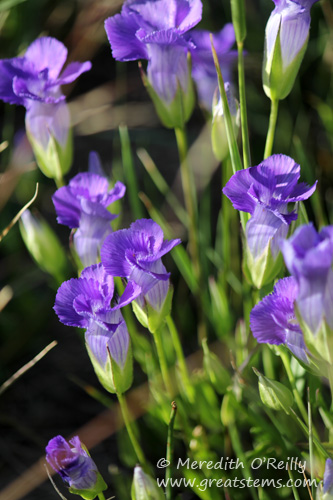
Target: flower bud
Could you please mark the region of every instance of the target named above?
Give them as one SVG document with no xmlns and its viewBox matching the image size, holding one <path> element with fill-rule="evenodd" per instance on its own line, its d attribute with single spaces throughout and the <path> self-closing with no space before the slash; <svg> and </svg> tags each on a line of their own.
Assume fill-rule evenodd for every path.
<svg viewBox="0 0 333 500">
<path fill-rule="evenodd" d="M 99 472 L 95 463 L 91 458 L 88 451 L 80 441 L 78 436 L 72 438 L 69 443 L 61 436 L 59 435 L 50 440 L 46 448 L 46 460 L 50 465 L 61 477 L 68 485 L 71 493 L 79 495 L 86 500 L 92 500 L 103 491 L 107 490 L 107 486 Z"/>
<path fill-rule="evenodd" d="M 217 356 L 209 350 L 206 339 L 204 339 L 202 344 L 204 353 L 203 364 L 205 370 L 210 380 L 216 391 L 220 394 L 225 393 L 231 381 L 231 378 L 228 371 L 224 368 Z"/>
<path fill-rule="evenodd" d="M 24 242 L 28 250 L 40 268 L 54 277 L 57 283 L 61 283 L 67 272 L 67 261 L 65 253 L 56 235 L 46 221 L 40 217 L 34 217 L 28 209 L 22 215 L 20 221 L 20 231 Z"/>
<path fill-rule="evenodd" d="M 266 26 L 265 48 L 263 66 L 263 85 L 266 95 L 272 100 L 282 100 L 289 94 L 293 86 L 307 46 L 309 36 L 310 22 L 310 11 L 311 7 L 317 0 L 273 0 L 276 6 L 271 15 Z"/>
<path fill-rule="evenodd" d="M 132 492 L 131 494 L 132 500 L 164 500 L 165 498 L 164 494 L 161 488 L 159 487 L 154 479 L 143 471 L 141 467 L 137 465 L 134 470 L 134 476 L 132 486 Z"/>
<path fill-rule="evenodd" d="M 294 399 L 292 394 L 290 390 L 286 388 L 283 384 L 270 379 L 262 375 L 257 369 L 253 367 L 253 370 L 258 377 L 259 392 L 262 401 L 266 406 L 275 410 L 282 410 L 289 414 L 290 412 L 289 407 L 293 406 Z"/>
<path fill-rule="evenodd" d="M 213 100 L 213 117 L 211 133 L 212 149 L 217 160 L 221 162 L 226 158 L 229 153 L 229 149 L 226 128 L 225 119 L 223 112 L 221 97 L 219 96 L 218 103 L 216 93 Z M 239 108 L 236 100 L 233 95 L 230 83 L 226 82 L 225 87 L 227 97 L 235 136 L 237 136 L 240 124 L 239 119 Z"/>
</svg>

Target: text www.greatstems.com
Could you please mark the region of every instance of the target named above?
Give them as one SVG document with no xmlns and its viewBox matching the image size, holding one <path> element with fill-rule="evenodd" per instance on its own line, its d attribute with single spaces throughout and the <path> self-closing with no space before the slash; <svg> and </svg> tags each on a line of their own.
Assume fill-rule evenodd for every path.
<svg viewBox="0 0 333 500">
<path fill-rule="evenodd" d="M 163 479 L 157 479 L 157 485 L 164 488 L 169 485 L 172 487 L 183 487 L 197 488 L 201 491 L 205 491 L 209 488 L 213 487 L 224 488 L 245 488 L 256 487 L 254 488 L 263 487 L 271 487 L 279 489 L 282 488 L 289 488 L 296 487 L 294 488 L 318 486 L 317 480 L 303 479 L 299 479 L 283 481 L 282 479 L 255 479 L 251 478 L 245 479 L 238 479 L 237 477 L 232 479 L 204 479 L 198 480 L 198 478 L 187 479 L 183 477 L 175 479 L 171 478 Z"/>
</svg>

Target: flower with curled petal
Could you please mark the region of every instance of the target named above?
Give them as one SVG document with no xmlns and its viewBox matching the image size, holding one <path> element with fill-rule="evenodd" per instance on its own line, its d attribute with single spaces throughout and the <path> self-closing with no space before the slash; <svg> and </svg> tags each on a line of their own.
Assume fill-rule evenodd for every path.
<svg viewBox="0 0 333 500">
<path fill-rule="evenodd" d="M 257 166 L 238 171 L 232 176 L 222 191 L 231 201 L 235 209 L 250 213 L 251 217 L 246 226 L 246 236 L 247 244 L 254 259 L 258 258 L 263 254 L 269 243 L 273 257 L 276 257 L 279 251 L 279 240 L 286 238 L 289 226 L 292 221 L 297 219 L 297 214 L 295 210 L 291 212 L 288 211 L 288 204 L 305 200 L 310 197 L 316 188 L 316 183 L 311 187 L 303 183 L 298 183 L 300 175 L 300 166 L 291 158 L 281 154 L 270 156 Z"/>
<path fill-rule="evenodd" d="M 73 82 L 83 73 L 91 69 L 91 63 L 87 61 L 83 63 L 75 62 L 69 64 L 62 70 L 67 58 L 67 49 L 60 41 L 50 37 L 41 37 L 33 42 L 27 49 L 23 57 L 0 60 L 0 99 L 11 104 L 22 105 L 26 108 L 26 130 L 40 167 L 44 174 L 55 178 L 60 176 L 54 164 L 51 149 L 54 155 L 54 148 L 58 147 L 57 153 L 61 171 L 65 173 L 69 170 L 71 162 L 70 119 L 64 96 L 61 91 L 61 86 Z M 55 147 L 51 142 L 55 141 Z"/>
<path fill-rule="evenodd" d="M 106 273 L 101 263 L 84 269 L 79 278 L 70 280 L 63 283 L 58 290 L 55 301 L 54 309 L 60 321 L 66 325 L 79 327 L 85 329 L 85 337 L 87 349 L 97 375 L 105 388 L 111 392 L 119 392 L 119 385 L 115 388 L 110 375 L 110 363 L 115 362 L 123 375 L 124 381 L 126 374 L 127 386 L 131 381 L 132 376 L 131 365 L 127 364 L 130 344 L 129 333 L 119 308 L 128 304 L 141 293 L 141 289 L 132 283 L 128 285 L 125 292 L 115 305 L 111 306 L 111 302 L 114 297 L 114 285 L 112 276 Z"/>
<path fill-rule="evenodd" d="M 178 238 L 170 241 L 164 240 L 163 231 L 157 223 L 150 219 L 140 219 L 135 222 L 127 229 L 117 231 L 109 235 L 106 239 L 101 250 L 101 259 L 107 273 L 116 276 L 127 278 L 128 286 L 140 288 L 142 295 L 138 300 L 142 305 L 142 300 L 147 300 L 152 307 L 156 310 L 160 310 L 163 304 L 169 289 L 169 276 L 162 262 L 161 258 L 175 246 L 181 242 Z"/>
<path fill-rule="evenodd" d="M 188 119 L 192 112 L 194 104 L 194 95 L 187 55 L 193 44 L 183 35 L 201 20 L 202 12 L 202 5 L 201 0 L 126 0 L 123 5 L 121 13 L 108 18 L 105 22 L 105 29 L 111 46 L 113 58 L 120 61 L 148 60 L 147 77 L 142 73 L 144 82 L 154 102 L 157 111 L 163 123 L 168 127 L 176 127 Z M 182 103 L 182 110 L 180 110 L 179 99 Z"/>
</svg>

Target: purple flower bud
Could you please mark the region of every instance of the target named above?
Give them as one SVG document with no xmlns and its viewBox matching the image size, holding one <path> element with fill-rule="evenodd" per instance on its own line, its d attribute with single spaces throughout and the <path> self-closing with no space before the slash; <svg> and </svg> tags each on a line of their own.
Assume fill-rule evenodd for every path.
<svg viewBox="0 0 333 500">
<path fill-rule="evenodd" d="M 324 227 L 318 234 L 312 224 L 300 226 L 289 239 L 281 243 L 281 250 L 287 267 L 289 271 L 294 277 L 298 285 L 299 292 L 297 298 L 297 305 L 302 318 L 308 326 L 313 334 L 317 333 L 324 318 L 325 318 L 330 328 L 333 328 L 333 273 L 332 269 L 333 257 L 333 226 Z"/>
<path fill-rule="evenodd" d="M 271 14 L 266 27 L 265 52 L 263 66 L 263 77 L 264 89 L 267 95 L 273 99 L 283 99 L 288 95 L 291 90 L 298 72 L 306 48 L 309 35 L 310 23 L 310 10 L 312 5 L 319 0 L 273 0 L 275 4 L 275 8 Z"/>
<path fill-rule="evenodd" d="M 303 183 L 297 183 L 300 176 L 300 166 L 291 158 L 282 154 L 271 156 L 257 166 L 238 171 L 232 176 L 222 191 L 231 201 L 234 207 L 238 210 L 250 213 L 251 217 L 246 226 L 246 232 L 247 244 L 254 259 L 258 258 L 263 254 L 269 243 L 273 257 L 276 257 L 279 251 L 279 240 L 287 236 L 289 226 L 292 221 L 297 219 L 297 212 L 288 212 L 288 203 L 294 203 L 309 198 L 316 188 L 316 183 L 311 187 Z"/>
<path fill-rule="evenodd" d="M 78 436 L 72 438 L 69 443 L 61 436 L 59 435 L 50 440 L 46 448 L 46 460 L 50 465 L 61 477 L 68 485 L 72 491 L 79 494 L 81 490 L 85 492 L 91 492 L 96 496 L 102 491 L 104 491 L 107 487 L 99 473 L 96 465 L 89 455 L 84 446 L 82 445 Z"/>
<path fill-rule="evenodd" d="M 110 213 L 107 209 L 108 206 L 124 196 L 126 188 L 121 182 L 117 182 L 113 189 L 109 190 L 109 184 L 107 178 L 94 173 L 89 172 L 76 175 L 69 183 L 68 186 L 62 187 L 56 191 L 52 198 L 57 214 L 57 221 L 72 228 L 78 228 L 74 235 L 74 245 L 83 265 L 86 266 L 96 263 L 102 243 L 108 234 L 112 232 L 110 222 L 118 216 Z"/>
<path fill-rule="evenodd" d="M 295 315 L 294 305 L 298 292 L 298 288 L 296 280 L 292 277 L 288 277 L 278 281 L 274 287 L 273 293 L 263 298 L 252 310 L 250 316 L 250 322 L 252 333 L 259 343 L 267 343 L 275 345 L 285 344 L 296 357 L 307 363 L 306 347 L 304 341 L 302 332 Z"/>
</svg>

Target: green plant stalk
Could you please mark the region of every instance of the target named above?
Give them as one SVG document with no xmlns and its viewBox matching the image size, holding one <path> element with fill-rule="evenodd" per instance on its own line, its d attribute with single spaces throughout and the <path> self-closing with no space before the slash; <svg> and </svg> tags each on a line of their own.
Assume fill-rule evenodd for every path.
<svg viewBox="0 0 333 500">
<path fill-rule="evenodd" d="M 172 500 L 172 488 L 170 480 L 172 476 L 173 453 L 174 445 L 174 434 L 173 432 L 174 428 L 174 424 L 177 411 L 177 406 L 174 400 L 171 404 L 172 408 L 170 418 L 168 429 L 167 446 L 166 455 L 166 459 L 169 465 L 166 469 L 165 475 L 166 485 L 166 500 Z"/>
<path fill-rule="evenodd" d="M 119 126 L 119 132 L 121 147 L 121 152 L 124 171 L 128 192 L 129 200 L 132 212 L 137 218 L 141 218 L 144 216 L 141 203 L 138 197 L 138 193 L 139 191 L 137 181 L 131 149 L 129 136 L 127 126 Z"/>
<path fill-rule="evenodd" d="M 270 156 L 271 156 L 273 147 L 275 133 L 277 120 L 278 112 L 279 101 L 276 99 L 272 99 L 271 102 L 271 108 L 269 122 L 269 126 L 267 134 L 264 155 L 264 159 L 265 159 Z"/>
<path fill-rule="evenodd" d="M 290 366 L 290 360 L 287 354 L 287 353 L 282 350 L 280 350 L 280 356 L 286 371 L 292 390 L 297 406 L 298 407 L 301 414 L 305 423 L 308 424 L 308 414 L 306 410 L 305 406 L 298 391 L 296 386 L 296 382 Z"/>
<path fill-rule="evenodd" d="M 204 286 L 202 270 L 200 259 L 198 227 L 198 217 L 197 200 L 194 180 L 193 177 L 188 160 L 188 148 L 185 128 L 176 128 L 175 133 L 179 155 L 182 184 L 186 208 L 189 216 L 189 241 L 190 253 L 193 261 L 194 273 L 197 279 L 199 286 L 199 292 L 196 296 L 197 300 L 199 317 L 198 331 L 199 343 L 207 336 L 205 323 L 204 322 L 201 298 Z"/>
<path fill-rule="evenodd" d="M 313 484 L 314 476 L 314 462 L 313 441 L 313 433 L 312 420 L 311 409 L 310 398 L 309 387 L 308 390 L 308 417 L 309 439 L 309 451 L 310 463 L 311 485 L 311 489 L 313 499 L 314 497 L 314 488 Z"/>
<path fill-rule="evenodd" d="M 251 472 L 248 466 L 245 454 L 242 447 L 240 437 L 236 426 L 233 422 L 228 427 L 229 433 L 231 440 L 232 446 L 236 455 L 244 465 L 243 474 L 244 478 L 247 479 L 251 476 Z M 258 500 L 257 494 L 255 488 L 249 488 L 251 496 L 252 496 L 253 500 Z"/>
<path fill-rule="evenodd" d="M 216 51 L 214 47 L 212 34 L 211 37 L 211 41 L 212 51 L 215 67 L 217 74 L 218 80 L 218 84 L 221 97 L 223 113 L 225 120 L 227 137 L 229 149 L 232 165 L 233 173 L 243 168 L 234 131 L 232 120 L 229 107 L 223 79 L 217 55 Z"/>
<path fill-rule="evenodd" d="M 176 354 L 179 365 L 181 375 L 182 379 L 189 401 L 194 402 L 194 393 L 192 385 L 190 381 L 189 375 L 185 358 L 178 331 L 172 318 L 169 314 L 166 318 L 166 322 L 171 335 L 172 340 Z"/>
<path fill-rule="evenodd" d="M 165 355 L 161 339 L 161 329 L 159 329 L 153 333 L 152 333 L 155 343 L 158 357 L 162 376 L 163 381 L 169 397 L 172 398 L 173 396 L 173 385 L 170 376 Z"/>
<path fill-rule="evenodd" d="M 105 497 L 103 493 L 102 492 L 98 494 L 98 496 L 99 500 L 105 500 Z"/>
<path fill-rule="evenodd" d="M 247 110 L 246 102 L 245 83 L 244 61 L 243 48 L 243 41 L 237 43 L 238 55 L 238 75 L 239 89 L 240 101 L 241 123 L 242 142 L 243 148 L 243 164 L 244 168 L 248 168 L 251 164 L 251 159 L 249 139 L 248 129 Z"/>
<path fill-rule="evenodd" d="M 138 157 L 157 188 L 160 192 L 165 198 L 168 204 L 185 227 L 188 227 L 189 223 L 189 219 L 188 214 L 171 190 L 169 185 L 159 171 L 156 165 L 146 150 L 141 147 L 137 152 Z"/>
<path fill-rule="evenodd" d="M 145 457 L 141 447 L 136 437 L 132 427 L 131 420 L 125 397 L 121 394 L 117 392 L 117 395 L 122 414 L 127 431 L 134 450 L 138 460 L 141 466 L 147 471 L 147 465 Z"/>
<path fill-rule="evenodd" d="M 198 215 L 196 194 L 193 176 L 190 167 L 187 156 L 188 152 L 187 139 L 184 127 L 175 129 L 175 133 L 179 155 L 183 191 L 186 208 L 189 215 L 189 234 L 190 252 L 192 256 L 196 275 L 198 278 L 200 272 L 199 251 L 199 247 L 197 229 Z"/>
<path fill-rule="evenodd" d="M 291 486 L 295 500 L 300 500 L 300 498 L 297 490 L 295 486 L 294 485 L 294 477 L 291 470 L 287 467 L 288 474 L 291 480 Z"/>
</svg>

